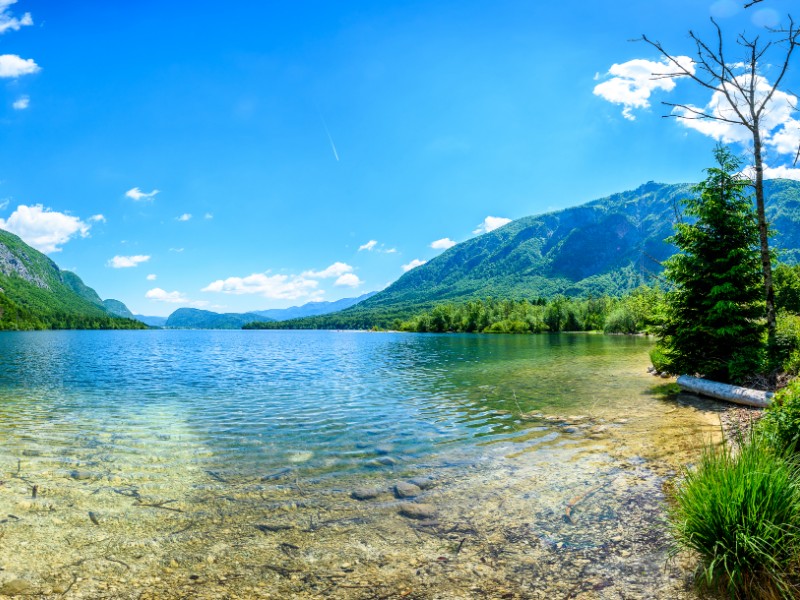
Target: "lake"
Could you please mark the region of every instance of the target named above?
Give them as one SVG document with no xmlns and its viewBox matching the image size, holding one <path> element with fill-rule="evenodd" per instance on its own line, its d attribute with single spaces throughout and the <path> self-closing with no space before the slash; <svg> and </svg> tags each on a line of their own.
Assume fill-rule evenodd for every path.
<svg viewBox="0 0 800 600">
<path fill-rule="evenodd" d="M 663 525 L 665 492 L 678 467 L 694 460 L 703 441 L 719 437 L 719 406 L 673 393 L 669 382 L 646 374 L 652 342 L 645 338 L 580 334 L 509 336 L 296 331 L 70 331 L 0 333 L 0 594 L 22 593 L 57 598 L 381 598 L 694 597 L 684 563 L 666 563 L 668 544 Z"/>
</svg>

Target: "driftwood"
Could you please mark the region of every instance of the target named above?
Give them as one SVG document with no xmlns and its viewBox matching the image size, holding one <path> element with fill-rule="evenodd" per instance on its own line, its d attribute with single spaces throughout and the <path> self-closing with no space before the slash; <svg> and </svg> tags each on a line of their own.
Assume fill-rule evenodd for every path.
<svg viewBox="0 0 800 600">
<path fill-rule="evenodd" d="M 744 405 L 764 408 L 770 405 L 773 395 L 772 393 L 712 381 L 686 375 L 681 375 L 677 380 L 677 384 L 683 390 L 693 393 Z"/>
</svg>

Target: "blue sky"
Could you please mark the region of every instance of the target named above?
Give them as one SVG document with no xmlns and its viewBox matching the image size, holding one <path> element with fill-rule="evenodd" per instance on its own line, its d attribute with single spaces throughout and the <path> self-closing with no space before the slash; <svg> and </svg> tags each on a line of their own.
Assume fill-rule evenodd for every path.
<svg viewBox="0 0 800 600">
<path fill-rule="evenodd" d="M 659 88 L 641 69 L 657 71 L 659 55 L 645 44 L 627 41 L 646 32 L 680 56 L 692 53 L 688 29 L 707 36 L 713 14 L 726 32 L 759 32 L 790 11 L 790 1 L 768 0 L 745 12 L 742 0 L 495 1 L 379 2 L 235 1 L 225 2 L 69 2 L 46 0 L 0 0 L 0 224 L 46 252 L 63 268 L 74 270 L 104 298 L 118 298 L 139 314 L 165 315 L 182 306 L 239 312 L 349 297 L 385 287 L 409 268 L 441 253 L 446 247 L 515 218 L 572 206 L 653 180 L 663 182 L 698 181 L 716 138 L 734 142 L 744 138 L 732 128 L 696 130 L 664 116 L 663 100 L 707 104 L 712 97 L 684 80 Z M 771 169 L 790 166 L 789 146 L 799 137 L 789 95 L 773 126 L 776 133 L 768 158 Z M 784 88 L 797 88 L 798 62 Z"/>
</svg>

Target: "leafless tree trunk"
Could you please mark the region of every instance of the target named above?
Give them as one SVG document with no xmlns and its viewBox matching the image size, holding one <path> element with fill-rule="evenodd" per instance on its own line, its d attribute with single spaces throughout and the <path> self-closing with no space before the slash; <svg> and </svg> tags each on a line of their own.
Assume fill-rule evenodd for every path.
<svg viewBox="0 0 800 600">
<path fill-rule="evenodd" d="M 737 64 L 726 61 L 722 32 L 716 21 L 712 20 L 717 32 L 716 44 L 714 48 L 700 39 L 692 30 L 689 34 L 696 47 L 695 57 L 691 65 L 679 61 L 676 55 L 669 53 L 660 43 L 643 35 L 641 39 L 655 48 L 674 67 L 674 71 L 657 77 L 688 77 L 702 87 L 721 94 L 728 105 L 714 112 L 687 104 L 663 103 L 672 107 L 673 113 L 666 116 L 690 120 L 710 120 L 744 126 L 752 136 L 755 174 L 753 184 L 755 192 L 765 293 L 766 311 L 769 344 L 772 349 L 775 340 L 776 320 L 768 224 L 766 220 L 763 184 L 763 160 L 762 119 L 787 72 L 795 49 L 800 41 L 800 32 L 790 17 L 789 28 L 771 32 L 780 37 L 776 42 L 786 45 L 780 64 L 778 76 L 769 88 L 758 90 L 758 83 L 764 81 L 759 74 L 760 61 L 773 45 L 773 41 L 762 43 L 757 35 L 754 39 L 748 39 L 743 34 L 738 36 L 737 44 L 746 51 L 745 59 Z M 756 0 L 749 5 L 762 1 Z"/>
</svg>

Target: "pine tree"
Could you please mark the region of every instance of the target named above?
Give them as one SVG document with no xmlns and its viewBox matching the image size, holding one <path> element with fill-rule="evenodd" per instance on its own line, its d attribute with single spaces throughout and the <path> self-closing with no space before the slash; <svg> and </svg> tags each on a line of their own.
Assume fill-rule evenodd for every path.
<svg viewBox="0 0 800 600">
<path fill-rule="evenodd" d="M 765 317 L 758 222 L 747 189 L 750 181 L 738 175 L 740 161 L 725 147 L 719 146 L 713 151 L 718 167 L 706 169 L 707 178 L 695 187 L 696 196 L 683 200 L 686 215 L 697 219 L 693 222 L 676 223 L 676 233 L 670 240 L 680 251 L 666 262 L 665 276 L 674 284 L 674 288 L 667 296 L 666 320 L 661 330 L 660 346 L 667 359 L 669 370 L 674 373 L 698 374 L 720 381 L 738 381 L 759 371 L 763 361 Z"/>
</svg>

